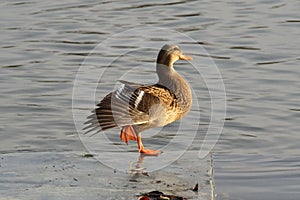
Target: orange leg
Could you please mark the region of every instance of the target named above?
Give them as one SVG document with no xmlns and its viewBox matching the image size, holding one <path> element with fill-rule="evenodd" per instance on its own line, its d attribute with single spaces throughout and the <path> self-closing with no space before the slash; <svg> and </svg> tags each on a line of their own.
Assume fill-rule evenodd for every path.
<svg viewBox="0 0 300 200">
<path fill-rule="evenodd" d="M 137 137 L 138 149 L 141 154 L 152 156 L 157 156 L 162 152 L 159 150 L 154 150 L 148 149 L 144 149 L 144 147 L 142 143 L 141 136 L 140 132 Z"/>
<path fill-rule="evenodd" d="M 131 128 L 133 127 L 129 125 L 127 126 L 122 127 L 121 134 L 120 133 L 120 137 L 127 145 L 128 143 L 129 140 L 133 140 L 136 141 L 137 139 L 137 137 L 133 128 Z"/>
</svg>

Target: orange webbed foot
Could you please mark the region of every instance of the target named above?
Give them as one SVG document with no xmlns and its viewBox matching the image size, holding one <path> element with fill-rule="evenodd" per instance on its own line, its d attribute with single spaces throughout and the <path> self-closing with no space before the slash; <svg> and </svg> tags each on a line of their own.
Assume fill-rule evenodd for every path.
<svg viewBox="0 0 300 200">
<path fill-rule="evenodd" d="M 159 150 L 143 149 L 139 150 L 140 153 L 144 155 L 153 156 L 157 156 L 161 154 L 161 151 Z"/>
<path fill-rule="evenodd" d="M 139 152 L 143 155 L 148 156 L 157 156 L 161 154 L 161 152 L 162 151 L 158 150 L 145 149 L 141 139 L 141 135 L 139 133 L 137 137 L 138 148 Z"/>
<path fill-rule="evenodd" d="M 129 140 L 133 140 L 136 141 L 137 139 L 137 137 L 134 130 L 132 126 L 129 125 L 127 126 L 122 127 L 121 134 L 120 133 L 120 137 L 127 145 L 129 141 Z"/>
</svg>

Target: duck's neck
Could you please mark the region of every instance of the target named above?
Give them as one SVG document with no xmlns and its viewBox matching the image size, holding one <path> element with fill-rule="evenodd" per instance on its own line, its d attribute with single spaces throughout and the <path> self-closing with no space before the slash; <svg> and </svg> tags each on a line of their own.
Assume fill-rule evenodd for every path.
<svg viewBox="0 0 300 200">
<path fill-rule="evenodd" d="M 157 63 L 156 70 L 159 80 L 158 83 L 159 84 L 167 86 L 170 84 L 171 84 L 173 78 L 175 77 L 172 77 L 177 75 L 175 74 L 179 74 L 174 70 L 173 65 L 168 66 L 161 64 Z"/>
<path fill-rule="evenodd" d="M 156 70 L 159 78 L 158 84 L 163 85 L 163 86 L 168 88 L 169 90 L 175 94 L 179 101 L 188 102 L 190 102 L 192 97 L 190 88 L 188 84 L 182 76 L 176 72 L 176 71 L 173 67 L 173 65 L 169 66 L 164 66 L 160 64 L 157 64 Z"/>
</svg>

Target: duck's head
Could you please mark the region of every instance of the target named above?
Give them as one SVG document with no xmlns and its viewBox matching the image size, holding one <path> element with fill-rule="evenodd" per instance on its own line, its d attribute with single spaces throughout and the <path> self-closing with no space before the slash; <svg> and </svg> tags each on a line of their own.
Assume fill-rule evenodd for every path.
<svg viewBox="0 0 300 200">
<path fill-rule="evenodd" d="M 183 54 L 181 50 L 180 50 L 178 46 L 174 45 L 164 45 L 161 49 L 158 55 L 157 60 L 157 64 L 159 64 L 172 67 L 174 65 L 172 64 L 178 60 L 192 60 L 192 58 L 190 56 L 186 55 Z"/>
</svg>

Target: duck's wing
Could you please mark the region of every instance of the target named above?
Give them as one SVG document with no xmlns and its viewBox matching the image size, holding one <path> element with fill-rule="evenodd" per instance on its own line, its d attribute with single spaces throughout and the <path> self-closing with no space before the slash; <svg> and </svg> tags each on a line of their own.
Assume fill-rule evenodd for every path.
<svg viewBox="0 0 300 200">
<path fill-rule="evenodd" d="M 148 86 L 124 81 L 119 81 L 122 83 L 118 89 L 104 97 L 93 112 L 93 114 L 88 117 L 88 121 L 84 124 L 88 125 L 84 129 L 88 132 L 96 130 L 98 132 L 115 127 L 122 127 L 130 125 L 143 125 L 152 124 L 154 126 L 161 126 L 165 124 L 168 117 L 166 112 L 162 111 L 171 110 L 177 105 L 176 96 L 167 88 L 157 84 Z"/>
<path fill-rule="evenodd" d="M 138 88 L 145 86 L 143 85 L 129 82 L 125 81 L 119 81 L 122 83 L 119 88 L 115 91 L 110 93 L 101 100 L 99 104 L 97 104 L 97 108 L 92 111 L 93 112 L 88 118 L 87 122 L 85 122 L 86 126 L 84 129 L 87 133 L 95 130 L 98 132 L 111 128 L 116 127 L 120 127 L 128 125 L 134 125 L 146 123 L 150 120 L 148 114 L 140 110 L 135 107 L 136 101 L 138 101 L 141 95 L 138 91 Z"/>
<path fill-rule="evenodd" d="M 138 88 L 148 86 L 145 84 L 141 84 L 127 81 L 123 80 L 119 80 L 117 81 L 123 84 L 132 88 L 133 90 L 134 88 L 137 89 Z"/>
</svg>

